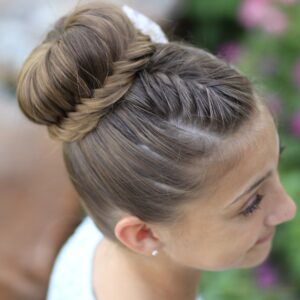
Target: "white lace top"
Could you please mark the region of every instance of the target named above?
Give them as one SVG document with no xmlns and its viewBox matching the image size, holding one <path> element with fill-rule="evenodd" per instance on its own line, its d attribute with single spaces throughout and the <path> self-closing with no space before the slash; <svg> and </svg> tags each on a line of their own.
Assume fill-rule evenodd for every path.
<svg viewBox="0 0 300 300">
<path fill-rule="evenodd" d="M 97 300 L 93 291 L 92 281 L 93 271 L 93 260 L 96 248 L 103 237 L 103 235 L 95 225 L 91 218 L 86 217 L 63 246 L 56 259 L 50 279 L 47 296 L 46 300 Z M 200 296 L 195 300 L 203 300 Z"/>
</svg>

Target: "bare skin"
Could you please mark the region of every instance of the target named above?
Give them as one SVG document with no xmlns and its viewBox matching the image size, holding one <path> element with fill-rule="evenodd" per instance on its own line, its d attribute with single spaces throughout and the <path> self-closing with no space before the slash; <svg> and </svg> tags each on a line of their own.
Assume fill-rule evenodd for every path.
<svg viewBox="0 0 300 300">
<path fill-rule="evenodd" d="M 219 271 L 231 269 L 254 267 L 262 263 L 270 253 L 276 226 L 293 219 L 297 210 L 294 202 L 286 192 L 281 183 L 278 174 L 279 146 L 279 139 L 276 127 L 270 114 L 262 105 L 261 111 L 251 126 L 232 138 L 227 147 L 232 159 L 239 157 L 234 167 L 229 170 L 216 182 L 215 189 L 203 199 L 199 199 L 183 207 L 186 217 L 183 222 L 177 224 L 171 228 L 165 228 L 156 224 L 148 224 L 133 215 L 125 215 L 117 224 L 114 232 L 121 243 L 122 247 L 104 238 L 97 247 L 94 263 L 94 272 L 93 285 L 97 299 L 116 300 L 138 300 L 142 299 L 149 300 L 195 300 L 202 271 Z M 246 216 L 242 212 L 257 200 L 257 194 L 264 195 L 258 209 L 252 209 L 252 213 Z M 258 185 L 246 194 L 243 193 L 262 177 L 266 177 Z M 150 255 L 155 248 L 160 252 L 154 257 Z M 270 239 L 257 243 L 263 238 L 270 235 Z M 238 139 L 239 143 L 232 143 Z"/>
</svg>

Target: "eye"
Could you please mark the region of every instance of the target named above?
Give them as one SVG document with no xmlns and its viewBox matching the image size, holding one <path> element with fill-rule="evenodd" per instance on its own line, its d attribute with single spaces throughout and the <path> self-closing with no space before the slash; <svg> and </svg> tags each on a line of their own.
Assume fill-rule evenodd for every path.
<svg viewBox="0 0 300 300">
<path fill-rule="evenodd" d="M 259 204 L 260 204 L 264 196 L 265 195 L 259 194 L 257 194 L 253 202 L 245 209 L 241 212 L 242 215 L 246 217 L 251 215 L 252 214 L 253 214 L 256 209 L 260 208 Z"/>
</svg>

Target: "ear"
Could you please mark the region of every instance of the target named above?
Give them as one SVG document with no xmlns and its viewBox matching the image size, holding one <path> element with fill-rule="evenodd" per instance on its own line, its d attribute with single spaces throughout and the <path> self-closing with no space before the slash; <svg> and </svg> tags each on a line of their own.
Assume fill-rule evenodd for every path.
<svg viewBox="0 0 300 300">
<path fill-rule="evenodd" d="M 118 239 L 127 247 L 134 251 L 148 256 L 152 254 L 152 250 L 160 248 L 161 243 L 159 239 L 148 225 L 137 217 L 133 216 L 126 216 L 119 221 L 115 227 L 115 234 Z"/>
</svg>

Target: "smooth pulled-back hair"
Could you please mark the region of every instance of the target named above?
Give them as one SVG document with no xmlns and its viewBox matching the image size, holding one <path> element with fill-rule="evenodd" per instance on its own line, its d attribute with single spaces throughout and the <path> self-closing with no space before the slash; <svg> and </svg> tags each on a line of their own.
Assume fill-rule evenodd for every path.
<svg viewBox="0 0 300 300">
<path fill-rule="evenodd" d="M 97 2 L 80 6 L 58 20 L 42 42 L 34 49 L 25 62 L 18 77 L 17 96 L 21 111 L 34 122 L 48 126 L 50 136 L 63 142 L 63 154 L 69 177 L 78 193 L 82 204 L 103 234 L 112 240 L 118 242 L 114 232 L 114 227 L 123 213 L 134 215 L 146 222 L 170 225 L 178 221 L 183 216 L 180 206 L 197 197 L 212 183 L 208 170 L 217 161 L 215 153 L 220 153 L 221 142 L 244 126 L 254 115 L 257 110 L 256 98 L 250 81 L 231 65 L 204 50 L 179 42 L 161 44 L 152 42 L 149 37 L 138 31 L 119 7 L 110 4 Z"/>
</svg>

